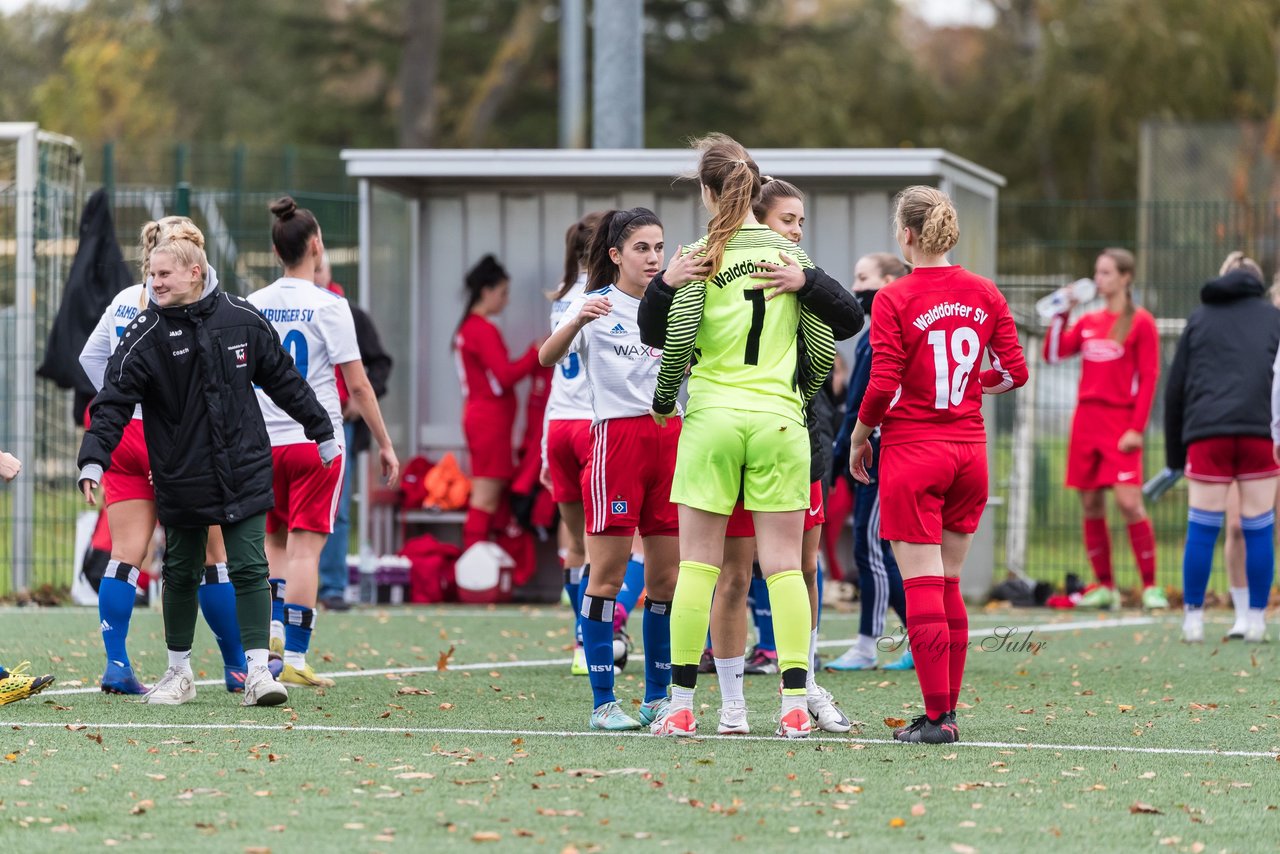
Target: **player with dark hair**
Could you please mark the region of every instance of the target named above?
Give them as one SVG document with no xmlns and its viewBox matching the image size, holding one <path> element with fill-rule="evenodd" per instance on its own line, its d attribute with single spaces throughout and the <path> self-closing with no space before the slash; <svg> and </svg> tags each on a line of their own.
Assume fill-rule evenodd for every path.
<svg viewBox="0 0 1280 854">
<path fill-rule="evenodd" d="M 851 438 L 850 472 L 863 485 L 870 482 L 867 466 L 875 460 L 870 438 L 877 425 L 881 430 L 880 488 L 883 537 L 890 540 L 904 580 L 908 633 L 924 702 L 924 713 L 894 735 L 903 742 L 948 743 L 958 740 L 955 712 L 963 678 L 968 644 L 968 618 L 959 583 L 961 570 L 988 498 L 987 437 L 981 411 L 982 395 L 1004 393 L 1025 383 L 1028 375 L 1016 328 L 1005 299 L 993 282 L 948 262 L 946 255 L 959 241 L 956 211 L 948 195 L 932 187 L 912 186 L 897 194 L 893 230 L 912 272 L 879 292 L 873 306 L 870 344 L 875 353 L 868 385 Z M 983 354 L 990 353 L 992 369 L 981 371 Z"/>
<path fill-rule="evenodd" d="M 463 398 L 462 428 L 470 461 L 472 484 L 468 513 L 463 526 L 463 548 L 490 538 L 493 522 L 515 470 L 513 436 L 517 407 L 514 387 L 538 366 L 538 350 L 532 345 L 517 361 L 511 362 L 501 332 L 491 319 L 501 313 L 507 305 L 510 282 L 509 274 L 492 254 L 481 258 L 465 276 L 467 303 L 453 343 Z"/>
<path fill-rule="evenodd" d="M 344 453 L 331 465 L 323 462 L 301 425 L 260 390 L 258 400 L 272 446 L 274 506 L 266 518 L 266 549 L 273 576 L 272 650 L 283 657 L 282 683 L 329 688 L 334 681 L 316 674 L 306 660 L 316 619 L 320 555 L 334 525 L 347 462 L 342 410 L 334 368 L 341 370 L 351 400 L 378 444 L 382 475 L 393 484 L 400 467 L 360 355 L 352 313 L 346 300 L 314 282 L 325 256 L 321 230 L 313 214 L 286 196 L 271 204 L 273 249 L 284 268 L 283 277 L 247 297 L 270 323 L 329 416 Z"/>
<path fill-rule="evenodd" d="M 1143 587 L 1143 606 L 1149 609 L 1168 608 L 1168 600 L 1156 583 L 1156 549 L 1153 529 L 1143 502 L 1143 437 L 1156 389 L 1159 364 L 1159 342 L 1154 318 L 1148 311 L 1135 305 L 1132 292 L 1135 264 L 1133 255 L 1125 249 L 1110 248 L 1102 250 L 1095 262 L 1094 282 L 1107 303 L 1104 309 L 1083 315 L 1074 325 L 1068 325 L 1073 299 L 1064 312 L 1054 317 L 1044 343 L 1044 359 L 1052 365 L 1078 353 L 1082 356 L 1078 402 L 1071 429 L 1065 485 L 1078 490 L 1082 506 L 1085 548 L 1097 581 L 1078 603 L 1082 607 L 1117 608 L 1120 603 L 1112 573 L 1110 537 L 1106 515 L 1106 491 L 1111 490 L 1124 520 Z"/>
<path fill-rule="evenodd" d="M 671 501 L 671 483 L 681 425 L 678 415 L 658 424 L 649 415 L 661 353 L 641 343 L 636 317 L 645 287 L 663 262 L 663 229 L 657 216 L 645 207 L 605 212 L 596 228 L 588 250 L 586 290 L 566 310 L 558 327 L 539 350 L 542 365 L 557 365 L 571 352 L 579 354 L 592 401 L 592 454 L 584 476 L 585 527 L 592 566 L 581 595 L 582 635 L 593 695 L 592 728 L 613 731 L 660 725 L 666 714 L 670 676 L 670 612 L 678 562 L 677 513 Z M 645 662 L 645 698 L 634 719 L 617 704 L 614 688 L 614 611 L 637 531 L 643 540 L 646 597 L 643 627 Z"/>
</svg>

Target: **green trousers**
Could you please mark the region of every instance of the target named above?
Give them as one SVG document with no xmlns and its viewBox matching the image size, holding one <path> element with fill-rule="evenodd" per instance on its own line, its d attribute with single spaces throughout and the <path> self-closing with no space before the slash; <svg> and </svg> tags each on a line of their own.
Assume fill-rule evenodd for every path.
<svg viewBox="0 0 1280 854">
<path fill-rule="evenodd" d="M 267 560 L 264 549 L 265 531 L 265 514 L 260 514 L 238 523 L 222 525 L 222 531 L 226 547 L 228 574 L 236 592 L 237 612 L 242 646 L 246 650 L 268 648 L 271 607 Z M 166 645 L 172 651 L 187 651 L 192 647 L 198 614 L 198 589 L 204 572 L 208 531 L 208 527 L 186 527 L 166 526 L 166 544 L 163 575 L 163 609 Z"/>
</svg>

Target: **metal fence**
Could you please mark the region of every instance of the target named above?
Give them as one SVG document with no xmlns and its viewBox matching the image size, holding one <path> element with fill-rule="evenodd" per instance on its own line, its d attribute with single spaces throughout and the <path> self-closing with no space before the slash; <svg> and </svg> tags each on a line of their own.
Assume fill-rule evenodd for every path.
<svg viewBox="0 0 1280 854">
<path fill-rule="evenodd" d="M 1198 202 L 1061 202 L 1057 203 L 1005 203 L 1000 207 L 998 281 L 1019 321 L 1032 378 L 1027 388 L 1000 398 L 995 406 L 995 458 L 991 491 L 1006 498 L 997 533 L 997 572 L 1002 565 L 1025 570 L 1030 576 L 1060 585 L 1071 572 L 1088 581 L 1093 577 L 1082 544 L 1082 519 L 1077 495 L 1063 487 L 1068 436 L 1080 370 L 1078 359 L 1050 367 L 1041 358 L 1044 327 L 1032 309 L 1035 299 L 1079 277 L 1091 275 L 1096 254 L 1110 245 L 1133 250 L 1138 260 L 1135 294 L 1138 302 L 1153 312 L 1161 332 L 1161 380 L 1146 434 L 1145 474 L 1152 477 L 1164 464 L 1163 409 L 1164 374 L 1172 360 L 1183 321 L 1199 303 L 1200 285 L 1214 277 L 1227 253 L 1240 248 L 1256 258 L 1268 272 L 1276 269 L 1277 205 L 1272 203 Z M 1159 582 L 1180 588 L 1187 492 L 1179 487 L 1148 508 L 1156 533 Z M 1136 587 L 1138 578 L 1122 520 L 1111 507 L 1113 559 L 1119 586 Z M 1224 593 L 1226 585 L 1222 572 L 1215 572 L 1211 589 Z M 1078 311 L 1101 307 L 1099 302 Z"/>
<path fill-rule="evenodd" d="M 143 221 L 174 212 L 190 215 L 205 232 L 211 260 L 229 290 L 245 293 L 274 279 L 279 268 L 271 250 L 269 202 L 286 191 L 318 214 L 337 280 L 355 291 L 358 211 L 355 191 L 335 153 L 297 148 L 264 152 L 242 147 L 182 146 L 135 152 L 107 146 L 81 154 L 72 142 L 44 135 L 38 149 L 39 186 L 30 198 L 17 196 L 15 143 L 0 139 L 0 407 L 0 449 L 25 448 L 24 494 L 15 484 L 0 488 L 0 566 L 0 596 L 11 591 L 14 576 L 33 586 L 66 587 L 71 581 L 75 519 L 80 506 L 71 483 L 78 436 L 68 395 L 34 376 L 75 248 L 76 227 L 85 190 L 105 186 L 112 196 L 118 238 L 129 264 L 137 263 L 136 237 Z M 1063 486 L 1067 437 L 1080 364 L 1045 366 L 1039 356 L 1042 330 L 1031 305 L 1051 289 L 1090 273 L 1098 251 L 1113 244 L 1133 249 L 1139 261 L 1137 298 L 1161 320 L 1164 367 L 1171 359 L 1181 321 L 1198 303 L 1198 286 L 1213 276 L 1226 253 L 1238 248 L 1255 255 L 1268 271 L 1277 266 L 1278 206 L 1271 203 L 1163 202 L 1145 204 L 1130 202 L 1006 203 L 1000 205 L 998 279 L 1023 329 L 1033 379 L 1031 388 L 1000 398 L 994 405 L 995 452 L 991 491 L 1006 498 L 997 516 L 997 572 L 1010 565 L 1059 585 L 1068 573 L 1090 576 L 1081 541 L 1079 500 Z M 1185 490 L 1176 489 L 1150 508 L 1156 528 L 1161 581 L 1177 587 L 1185 516 Z M 17 249 L 23 209 L 32 211 L 34 259 L 30 315 L 23 315 Z M 1147 434 L 1146 475 L 1151 476 L 1163 462 L 1162 391 L 1157 398 Z M 1133 586 L 1137 577 L 1119 517 L 1113 518 L 1113 554 L 1119 584 Z M 27 321 L 35 339 L 27 341 L 19 333 Z"/>
</svg>

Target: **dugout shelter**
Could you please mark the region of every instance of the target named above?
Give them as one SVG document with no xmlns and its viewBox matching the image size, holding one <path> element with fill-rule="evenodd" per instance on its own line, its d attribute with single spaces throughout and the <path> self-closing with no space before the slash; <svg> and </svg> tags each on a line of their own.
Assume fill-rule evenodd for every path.
<svg viewBox="0 0 1280 854">
<path fill-rule="evenodd" d="M 586 211 L 646 206 L 663 220 L 668 251 L 703 235 L 707 219 L 696 180 L 677 179 L 694 173 L 698 153 L 690 149 L 604 150 L 344 150 L 341 155 L 359 188 L 359 303 L 371 313 L 396 364 L 389 393 L 382 403 L 391 436 L 403 455 L 462 448 L 460 391 L 450 342 L 464 310 L 462 286 L 465 271 L 486 253 L 494 253 L 512 275 L 510 302 L 499 322 L 513 356 L 548 334 L 549 293 L 562 278 L 565 230 Z M 806 195 L 805 249 L 814 262 L 848 285 L 855 261 L 865 252 L 896 251 L 890 222 L 893 194 L 909 184 L 929 184 L 945 190 L 957 204 L 962 235 L 952 259 L 981 274 L 995 276 L 998 192 L 1005 182 L 1000 175 L 942 149 L 751 149 L 762 173 L 794 182 Z M 986 563 L 985 578 L 990 579 L 992 548 L 978 542 L 970 561 Z M 849 341 L 842 348 L 847 359 L 853 350 Z"/>
</svg>

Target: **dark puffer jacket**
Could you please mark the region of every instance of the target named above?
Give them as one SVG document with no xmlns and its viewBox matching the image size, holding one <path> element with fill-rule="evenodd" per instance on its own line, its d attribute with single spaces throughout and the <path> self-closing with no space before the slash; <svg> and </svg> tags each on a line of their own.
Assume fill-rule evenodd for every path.
<svg viewBox="0 0 1280 854">
<path fill-rule="evenodd" d="M 91 407 L 92 422 L 79 450 L 80 479 L 100 481 L 136 405 L 140 402 L 160 523 L 170 526 L 189 527 L 240 522 L 273 507 L 271 446 L 254 390 L 255 383 L 304 428 L 308 438 L 321 444 L 321 457 L 328 462 L 339 452 L 330 419 L 269 324 L 246 299 L 225 294 L 212 285 L 197 303 L 160 309 L 154 302 L 130 324 L 107 366 L 104 385 Z"/>
<path fill-rule="evenodd" d="M 1223 436 L 1270 437 L 1272 373 L 1280 337 L 1280 311 L 1264 298 L 1264 284 L 1246 271 L 1236 270 L 1205 284 L 1201 292 L 1202 305 L 1191 314 L 1183 331 L 1167 381 L 1165 403 L 1166 465 L 1177 471 L 1185 466 L 1187 445 L 1197 440 Z"/>
</svg>

